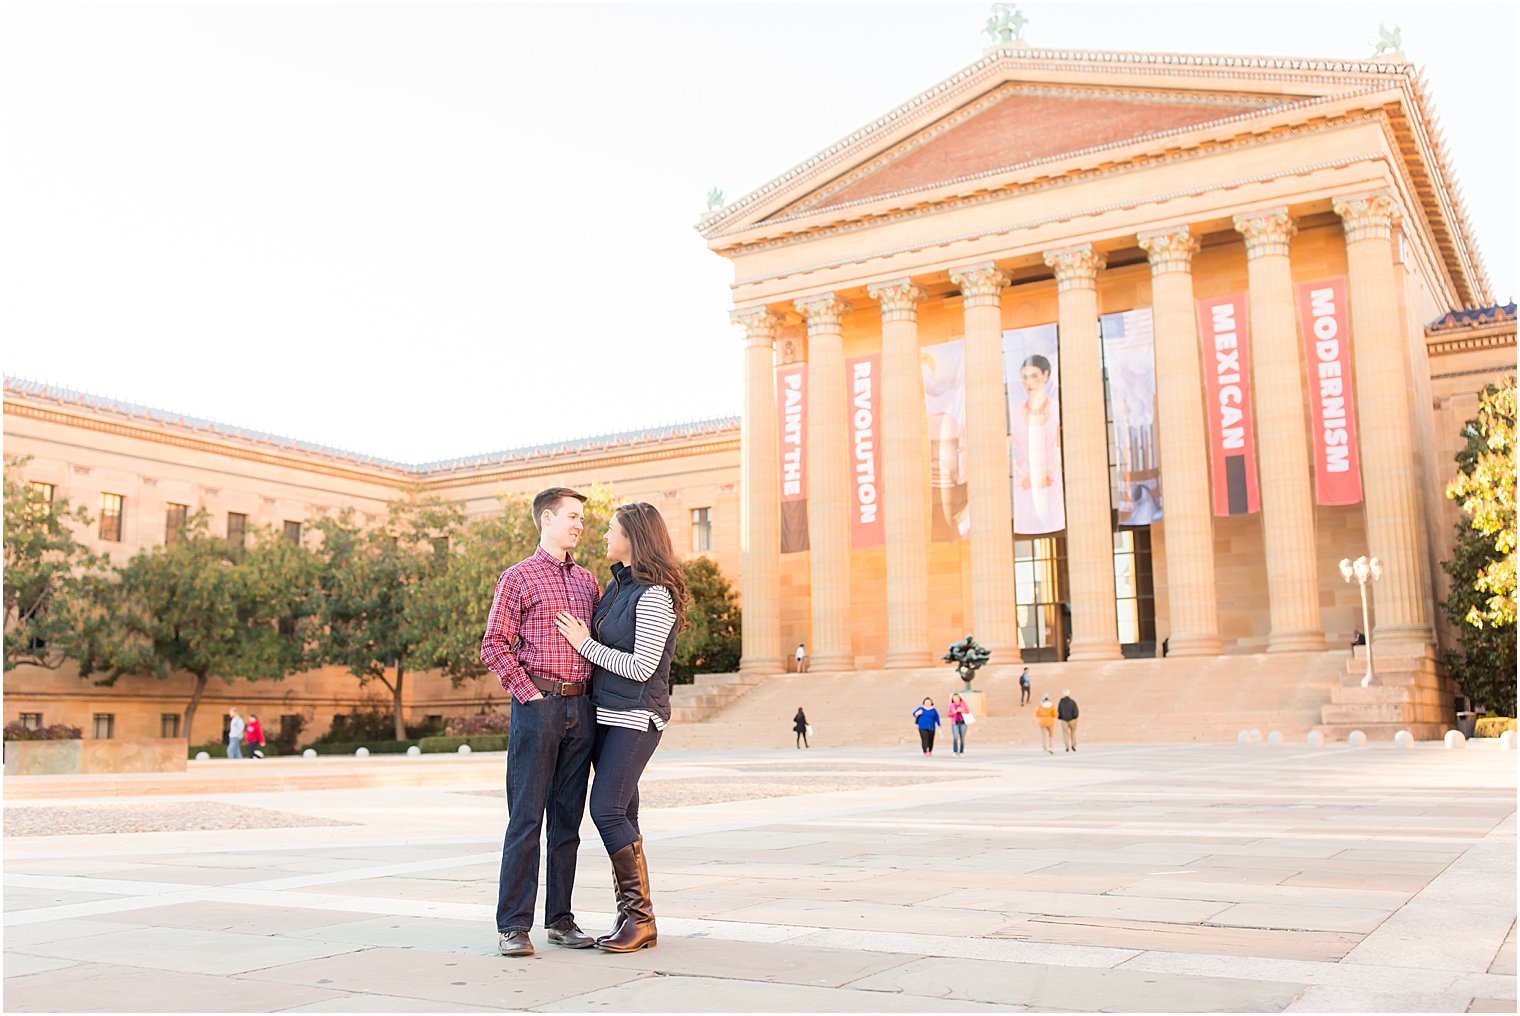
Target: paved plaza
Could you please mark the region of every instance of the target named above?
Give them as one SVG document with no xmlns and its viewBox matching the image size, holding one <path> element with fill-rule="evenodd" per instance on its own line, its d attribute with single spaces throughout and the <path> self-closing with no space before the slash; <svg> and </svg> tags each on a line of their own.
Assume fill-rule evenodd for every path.
<svg viewBox="0 0 1520 1016">
<path fill-rule="evenodd" d="M 661 942 L 646 952 L 618 956 L 553 948 L 536 931 L 537 957 L 520 961 L 496 956 L 493 917 L 500 834 L 504 825 L 501 755 L 199 763 L 187 774 L 110 778 L 85 784 L 6 782 L 4 1005 L 8 1011 L 927 1011 L 1515 1011 L 1515 756 L 1490 743 L 1464 747 L 1091 746 L 1058 755 L 974 744 L 967 758 L 897 749 L 664 751 L 646 776 L 644 822 Z M 575 900 L 583 928 L 599 933 L 610 924 L 611 869 L 588 821 Z"/>
</svg>

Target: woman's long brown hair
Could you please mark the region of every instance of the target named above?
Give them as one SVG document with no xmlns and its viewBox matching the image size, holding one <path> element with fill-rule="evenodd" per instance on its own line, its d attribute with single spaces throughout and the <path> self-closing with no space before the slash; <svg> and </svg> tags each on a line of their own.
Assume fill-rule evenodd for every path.
<svg viewBox="0 0 1520 1016">
<path fill-rule="evenodd" d="M 667 527 L 658 509 L 646 502 L 623 504 L 615 510 L 615 517 L 631 545 L 631 570 L 636 581 L 642 584 L 665 586 L 670 592 L 677 620 L 677 632 L 684 628 L 688 597 L 682 568 L 674 554 Z"/>
</svg>

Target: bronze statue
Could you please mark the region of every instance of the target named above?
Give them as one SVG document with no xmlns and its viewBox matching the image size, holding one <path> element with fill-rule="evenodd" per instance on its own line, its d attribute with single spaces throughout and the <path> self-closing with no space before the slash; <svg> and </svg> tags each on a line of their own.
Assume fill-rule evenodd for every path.
<svg viewBox="0 0 1520 1016">
<path fill-rule="evenodd" d="M 957 673 L 963 682 L 965 692 L 971 690 L 971 683 L 977 670 L 986 664 L 992 653 L 975 642 L 973 635 L 969 634 L 964 639 L 951 645 L 941 661 L 956 664 Z"/>
</svg>

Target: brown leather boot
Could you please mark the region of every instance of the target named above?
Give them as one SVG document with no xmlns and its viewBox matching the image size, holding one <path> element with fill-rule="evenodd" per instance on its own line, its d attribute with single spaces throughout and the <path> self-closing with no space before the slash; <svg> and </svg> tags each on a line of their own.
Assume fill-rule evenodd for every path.
<svg viewBox="0 0 1520 1016">
<path fill-rule="evenodd" d="M 616 866 L 612 869 L 613 879 L 615 920 L 612 929 L 607 933 L 596 937 L 595 944 L 599 946 L 603 942 L 616 936 L 620 933 L 627 919 L 620 894 Z"/>
<path fill-rule="evenodd" d="M 617 886 L 620 921 L 612 933 L 596 942 L 597 947 L 610 952 L 630 952 L 653 946 L 657 943 L 657 932 L 650 897 L 648 869 L 641 838 L 611 856 Z"/>
</svg>

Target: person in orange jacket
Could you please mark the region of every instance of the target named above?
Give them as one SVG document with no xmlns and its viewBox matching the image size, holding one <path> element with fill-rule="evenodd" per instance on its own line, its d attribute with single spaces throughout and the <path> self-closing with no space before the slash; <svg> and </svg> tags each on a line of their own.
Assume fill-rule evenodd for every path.
<svg viewBox="0 0 1520 1016">
<path fill-rule="evenodd" d="M 1053 754 L 1053 730 L 1055 723 L 1056 711 L 1048 695 L 1043 695 L 1036 712 L 1036 717 L 1040 728 L 1043 747 L 1047 754 Z"/>
</svg>

